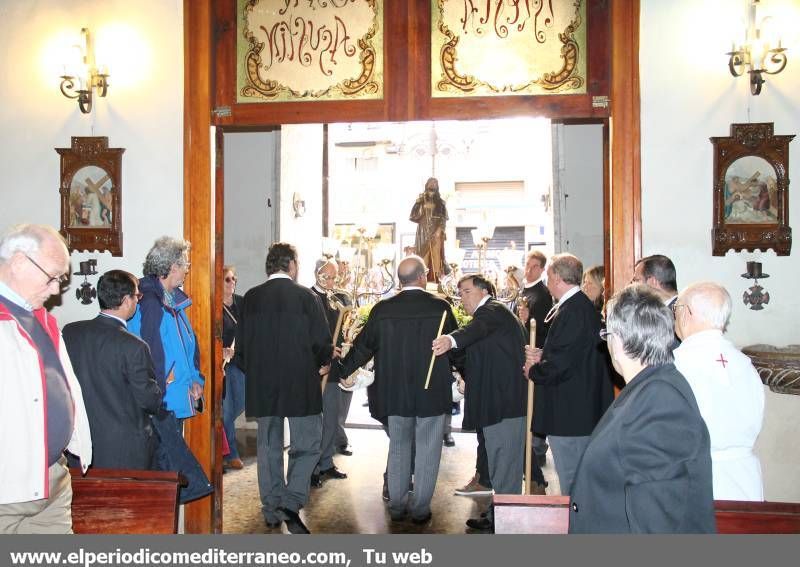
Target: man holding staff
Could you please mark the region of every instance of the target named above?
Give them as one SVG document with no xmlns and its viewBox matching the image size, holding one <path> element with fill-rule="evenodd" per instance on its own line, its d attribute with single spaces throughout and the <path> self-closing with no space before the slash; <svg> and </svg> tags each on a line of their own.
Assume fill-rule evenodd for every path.
<svg viewBox="0 0 800 567">
<path fill-rule="evenodd" d="M 452 349 L 456 358 L 465 357 L 465 426 L 482 428 L 485 440 L 491 482 L 496 494 L 517 494 L 521 493 L 525 440 L 527 384 L 522 370 L 524 361 L 525 334 L 520 322 L 508 308 L 491 297 L 492 284 L 481 275 L 469 275 L 459 279 L 458 288 L 465 310 L 474 317 L 466 326 L 448 335 L 442 336 L 433 341 L 433 353 L 438 356 Z M 493 516 L 491 508 L 486 516 L 466 521 L 470 528 L 485 531 L 493 529 Z"/>
<path fill-rule="evenodd" d="M 388 470 L 389 509 L 392 521 L 401 521 L 409 514 L 413 523 L 420 525 L 428 523 L 432 517 L 430 506 L 438 474 L 446 412 L 450 411 L 452 399 L 452 373 L 447 357 L 431 357 L 431 341 L 443 332 L 449 333 L 457 328 L 449 303 L 425 291 L 428 270 L 420 256 L 408 256 L 398 265 L 398 277 L 401 287 L 400 293 L 375 305 L 363 330 L 359 333 L 346 357 L 339 362 L 338 376 L 348 376 L 375 357 L 375 379 L 368 392 L 371 416 L 380 420 L 388 419 L 388 431 L 390 439 Z M 413 461 L 414 493 L 408 497 Z"/>
</svg>

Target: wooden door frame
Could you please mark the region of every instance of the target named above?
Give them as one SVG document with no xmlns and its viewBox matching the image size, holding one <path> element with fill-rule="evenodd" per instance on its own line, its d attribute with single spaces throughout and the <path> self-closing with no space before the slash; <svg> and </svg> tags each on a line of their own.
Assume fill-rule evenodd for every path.
<svg viewBox="0 0 800 567">
<path fill-rule="evenodd" d="M 192 242 L 192 268 L 186 280 L 186 289 L 194 301 L 190 315 L 202 353 L 214 353 L 201 356 L 201 370 L 207 378 L 206 395 L 210 401 L 208 411 L 187 421 L 186 440 L 217 488 L 216 493 L 185 506 L 185 531 L 189 533 L 220 533 L 222 525 L 221 422 L 221 286 L 217 285 L 221 278 L 223 251 L 222 152 L 219 144 L 212 144 L 212 104 L 215 94 L 212 71 L 214 67 L 214 35 L 225 32 L 214 25 L 214 0 L 183 0 L 184 66 L 184 237 Z M 613 291 L 625 285 L 631 279 L 634 261 L 642 255 L 639 67 L 638 62 L 640 0 L 608 0 L 610 4 L 611 36 L 611 67 L 610 116 L 608 130 L 608 206 L 607 228 L 609 289 Z M 217 168 L 212 171 L 212 149 L 216 145 Z"/>
</svg>

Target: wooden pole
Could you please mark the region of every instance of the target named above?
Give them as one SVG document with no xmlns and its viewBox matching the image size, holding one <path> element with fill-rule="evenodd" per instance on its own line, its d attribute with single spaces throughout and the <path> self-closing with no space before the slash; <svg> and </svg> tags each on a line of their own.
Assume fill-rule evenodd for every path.
<svg viewBox="0 0 800 567">
<path fill-rule="evenodd" d="M 532 449 L 532 435 L 531 428 L 533 416 L 534 396 L 534 382 L 527 377 L 528 381 L 527 409 L 526 430 L 525 472 L 524 494 L 531 494 L 531 483 Z M 530 324 L 530 330 L 529 343 L 532 348 L 535 348 L 536 342 L 536 320 L 531 317 Z"/>
<path fill-rule="evenodd" d="M 435 359 L 435 354 L 432 353 L 424 388 L 427 390 L 429 387 L 429 383 L 433 368 Z M 447 311 L 443 311 L 439 327 L 435 338 L 437 338 L 441 335 L 446 317 Z"/>
</svg>

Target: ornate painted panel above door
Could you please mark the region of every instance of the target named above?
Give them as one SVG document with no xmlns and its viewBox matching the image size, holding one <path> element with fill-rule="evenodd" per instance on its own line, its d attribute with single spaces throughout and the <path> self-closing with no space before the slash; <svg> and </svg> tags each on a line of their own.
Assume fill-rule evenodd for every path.
<svg viewBox="0 0 800 567">
<path fill-rule="evenodd" d="M 582 0 L 432 0 L 431 5 L 431 97 L 457 97 L 515 95 L 581 94 L 587 93 L 587 29 L 586 6 Z"/>
<path fill-rule="evenodd" d="M 383 0 L 237 0 L 237 25 L 236 54 L 237 78 L 236 103 L 330 100 L 353 100 L 382 99 L 384 91 L 383 55 Z"/>
</svg>

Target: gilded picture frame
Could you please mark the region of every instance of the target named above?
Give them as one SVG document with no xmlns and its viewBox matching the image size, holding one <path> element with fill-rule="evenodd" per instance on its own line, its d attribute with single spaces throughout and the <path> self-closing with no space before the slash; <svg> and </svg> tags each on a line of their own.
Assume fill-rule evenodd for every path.
<svg viewBox="0 0 800 567">
<path fill-rule="evenodd" d="M 710 137 L 714 148 L 712 253 L 716 256 L 724 256 L 728 250 L 748 251 L 773 249 L 777 255 L 790 255 L 792 239 L 789 223 L 789 144 L 795 135 L 774 136 L 774 123 L 749 123 L 745 124 L 731 124 L 729 137 Z"/>
<path fill-rule="evenodd" d="M 122 203 L 121 164 L 124 148 L 108 148 L 108 137 L 72 137 L 70 148 L 54 148 L 60 156 L 61 230 L 70 251 L 109 251 L 114 256 L 122 256 Z"/>
</svg>

